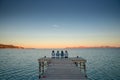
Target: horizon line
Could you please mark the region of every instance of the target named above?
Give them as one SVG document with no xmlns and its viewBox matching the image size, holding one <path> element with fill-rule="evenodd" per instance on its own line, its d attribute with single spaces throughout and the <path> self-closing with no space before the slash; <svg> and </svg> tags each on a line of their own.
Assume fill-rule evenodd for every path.
<svg viewBox="0 0 120 80">
<path fill-rule="evenodd" d="M 27 48 L 40 49 L 69 49 L 70 47 L 70 49 L 74 48 L 72 49 L 77 48 L 120 48 L 120 46 L 112 46 L 106 45 L 102 46 L 104 45 L 100 46 L 80 46 L 74 47 L 76 46 L 63 47 L 27 47 L 18 45 L 10 44 L 1 44 L 0 42 L 0 45 L 6 45 L 6 46 L 10 45 L 20 47 Z"/>
</svg>

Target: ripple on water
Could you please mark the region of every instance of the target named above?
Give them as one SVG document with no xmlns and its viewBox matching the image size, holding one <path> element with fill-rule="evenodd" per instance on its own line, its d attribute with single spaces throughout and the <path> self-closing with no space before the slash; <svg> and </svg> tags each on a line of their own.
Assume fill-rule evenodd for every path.
<svg viewBox="0 0 120 80">
<path fill-rule="evenodd" d="M 37 59 L 41 56 L 45 56 L 43 55 L 50 56 L 49 54 L 51 50 L 30 50 L 26 49 L 22 50 L 15 50 L 11 49 L 7 50 L 8 49 L 4 50 L 0 50 L 0 80 L 39 80 L 38 77 L 38 64 Z M 80 56 L 86 59 L 87 59 L 87 72 L 88 78 L 90 78 L 92 80 L 120 80 L 120 53 L 120 49 L 70 49 L 72 50 L 68 50 L 70 56 Z"/>
</svg>

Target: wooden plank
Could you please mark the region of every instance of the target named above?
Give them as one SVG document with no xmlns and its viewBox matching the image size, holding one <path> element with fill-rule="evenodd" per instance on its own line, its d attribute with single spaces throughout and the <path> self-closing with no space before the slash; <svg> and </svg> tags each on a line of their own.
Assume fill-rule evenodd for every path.
<svg viewBox="0 0 120 80">
<path fill-rule="evenodd" d="M 85 73 L 80 72 L 80 68 L 76 67 L 74 63 L 74 62 L 76 60 L 86 61 L 85 62 L 87 61 L 81 58 L 78 59 L 74 58 L 66 58 L 68 59 L 64 58 L 62 59 L 60 58 L 56 59 L 52 59 L 50 60 L 48 59 L 50 61 L 51 61 L 46 71 L 43 76 L 45 77 L 39 79 L 42 80 L 86 80 L 85 74 L 86 75 Z M 41 61 L 43 60 L 38 60 Z M 74 60 L 73 62 L 72 60 L 73 60 Z"/>
</svg>

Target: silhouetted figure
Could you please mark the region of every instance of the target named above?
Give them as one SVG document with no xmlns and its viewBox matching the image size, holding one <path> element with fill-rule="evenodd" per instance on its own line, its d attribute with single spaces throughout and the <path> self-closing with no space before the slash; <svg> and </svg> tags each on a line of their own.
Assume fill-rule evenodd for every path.
<svg viewBox="0 0 120 80">
<path fill-rule="evenodd" d="M 64 56 L 64 52 L 62 50 L 61 52 L 61 58 L 65 57 Z"/>
<path fill-rule="evenodd" d="M 54 57 L 55 59 L 55 54 L 54 49 L 51 54 L 53 59 Z"/>
<path fill-rule="evenodd" d="M 59 51 L 57 51 L 56 56 L 56 58 L 59 58 L 59 54 L 60 56 Z"/>
<path fill-rule="evenodd" d="M 79 56 L 76 57 L 79 58 Z"/>
<path fill-rule="evenodd" d="M 66 49 L 64 56 L 65 54 L 65 58 L 68 58 L 68 53 Z"/>
</svg>

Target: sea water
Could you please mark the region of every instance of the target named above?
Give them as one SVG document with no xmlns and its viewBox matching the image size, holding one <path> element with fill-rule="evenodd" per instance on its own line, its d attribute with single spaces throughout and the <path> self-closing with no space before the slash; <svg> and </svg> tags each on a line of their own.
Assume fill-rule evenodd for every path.
<svg viewBox="0 0 120 80">
<path fill-rule="evenodd" d="M 38 75 L 39 77 L 39 70 L 38 59 L 45 56 L 50 57 L 51 57 L 51 53 L 53 49 L 0 49 L 0 80 L 39 80 Z M 69 57 L 74 57 L 79 56 L 87 60 L 87 64 L 86 62 L 87 68 L 87 72 L 88 80 L 120 80 L 120 49 L 110 48 L 111 49 L 107 49 L 101 48 L 97 49 L 91 48 L 93 49 L 55 49 L 55 51 L 59 50 L 59 51 L 63 50 L 67 50 L 69 54 Z"/>
</svg>

